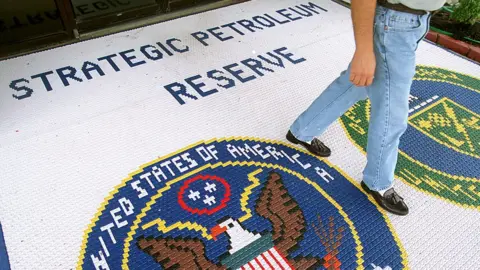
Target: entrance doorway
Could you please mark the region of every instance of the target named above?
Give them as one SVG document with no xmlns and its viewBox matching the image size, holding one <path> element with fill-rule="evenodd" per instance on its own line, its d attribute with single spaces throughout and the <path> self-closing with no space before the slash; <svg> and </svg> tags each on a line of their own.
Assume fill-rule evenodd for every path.
<svg viewBox="0 0 480 270">
<path fill-rule="evenodd" d="M 104 34 L 109 34 L 129 29 L 128 23 L 137 22 L 136 27 L 148 18 L 149 23 L 159 22 L 166 19 L 170 19 L 246 1 L 249 0 L 5 0 L 6 4 L 0 6 L 0 58 L 4 58 L 36 51 L 54 46 L 67 44 L 92 37 L 91 33 L 100 31 Z"/>
</svg>

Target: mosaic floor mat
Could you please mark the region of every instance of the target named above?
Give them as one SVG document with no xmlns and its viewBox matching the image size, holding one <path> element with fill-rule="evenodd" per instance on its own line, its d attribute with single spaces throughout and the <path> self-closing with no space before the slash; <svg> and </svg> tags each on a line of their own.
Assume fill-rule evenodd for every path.
<svg viewBox="0 0 480 270">
<path fill-rule="evenodd" d="M 329 159 L 319 159 L 286 141 L 286 132 L 291 123 L 348 64 L 353 53 L 354 43 L 349 9 L 328 0 L 300 1 L 293 0 L 265 1 L 258 0 L 0 62 L 0 229 L 0 269 L 376 269 L 480 269 L 480 71 L 480 66 L 426 42 L 421 42 L 417 56 L 418 67 L 411 93 L 409 127 L 401 141 L 395 187 L 410 206 L 410 214 L 402 218 L 382 211 L 359 186 L 364 165 L 370 106 L 368 101 L 358 102 L 320 136 L 334 151 Z"/>
</svg>

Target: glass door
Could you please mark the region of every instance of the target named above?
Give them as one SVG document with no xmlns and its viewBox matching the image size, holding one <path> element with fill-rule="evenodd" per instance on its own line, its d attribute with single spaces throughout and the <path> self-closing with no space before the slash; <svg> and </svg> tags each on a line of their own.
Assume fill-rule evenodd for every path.
<svg viewBox="0 0 480 270">
<path fill-rule="evenodd" d="M 1 0 L 0 10 L 0 58 L 3 58 L 36 51 L 49 47 L 74 42 L 79 39 L 90 38 L 86 33 L 103 29 L 108 34 L 128 29 L 129 25 L 116 28 L 108 28 L 111 26 L 149 16 L 149 23 L 159 22 L 166 19 L 171 19 L 250 0 Z"/>
<path fill-rule="evenodd" d="M 71 0 L 72 7 L 74 12 L 77 28 L 80 34 L 107 27 L 116 24 L 121 23 L 143 17 L 166 14 L 182 10 L 185 11 L 183 16 L 188 14 L 188 9 L 192 10 L 196 7 L 203 6 L 210 4 L 215 4 L 219 6 L 226 5 L 247 1 L 249 0 Z"/>
<path fill-rule="evenodd" d="M 22 42 L 26 40 L 53 35 L 65 32 L 65 28 L 62 22 L 59 9 L 56 4 L 55 0 L 4 0 L 1 2 L 7 2 L 0 5 L 0 44 L 8 44 Z"/>
</svg>

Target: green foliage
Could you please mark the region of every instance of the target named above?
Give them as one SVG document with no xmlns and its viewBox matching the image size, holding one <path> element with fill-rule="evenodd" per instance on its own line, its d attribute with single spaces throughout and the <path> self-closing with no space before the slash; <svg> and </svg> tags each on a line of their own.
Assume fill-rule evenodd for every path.
<svg viewBox="0 0 480 270">
<path fill-rule="evenodd" d="M 469 24 L 474 24 L 479 21 L 480 21 L 480 0 L 460 0 L 458 4 L 456 5 L 452 14 L 452 18 L 459 22 Z"/>
</svg>

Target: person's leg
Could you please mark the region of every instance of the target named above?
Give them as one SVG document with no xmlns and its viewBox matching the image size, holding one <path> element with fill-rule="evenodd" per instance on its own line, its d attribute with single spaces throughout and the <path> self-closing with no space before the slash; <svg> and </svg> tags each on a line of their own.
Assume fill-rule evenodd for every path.
<svg viewBox="0 0 480 270">
<path fill-rule="evenodd" d="M 376 87 L 368 87 L 367 92 L 371 102 L 371 114 L 368 134 L 367 157 L 367 164 L 364 171 L 364 184 L 373 191 L 383 191 L 392 187 L 397 159 L 399 142 L 400 138 L 408 126 L 408 99 L 415 70 L 415 53 L 418 43 L 425 34 L 429 19 L 429 15 L 416 15 L 387 10 L 382 22 L 377 23 L 375 44 L 377 51 L 377 56 L 382 58 L 381 65 L 377 66 L 375 80 Z"/>
<path fill-rule="evenodd" d="M 295 137 L 299 140 L 306 142 L 312 141 L 314 137 L 323 133 L 328 126 L 342 115 L 352 106 L 358 101 L 367 97 L 365 88 L 354 86 L 349 80 L 350 70 L 349 68 L 344 71 L 333 81 L 293 123 L 290 128 L 290 130 Z"/>
</svg>

